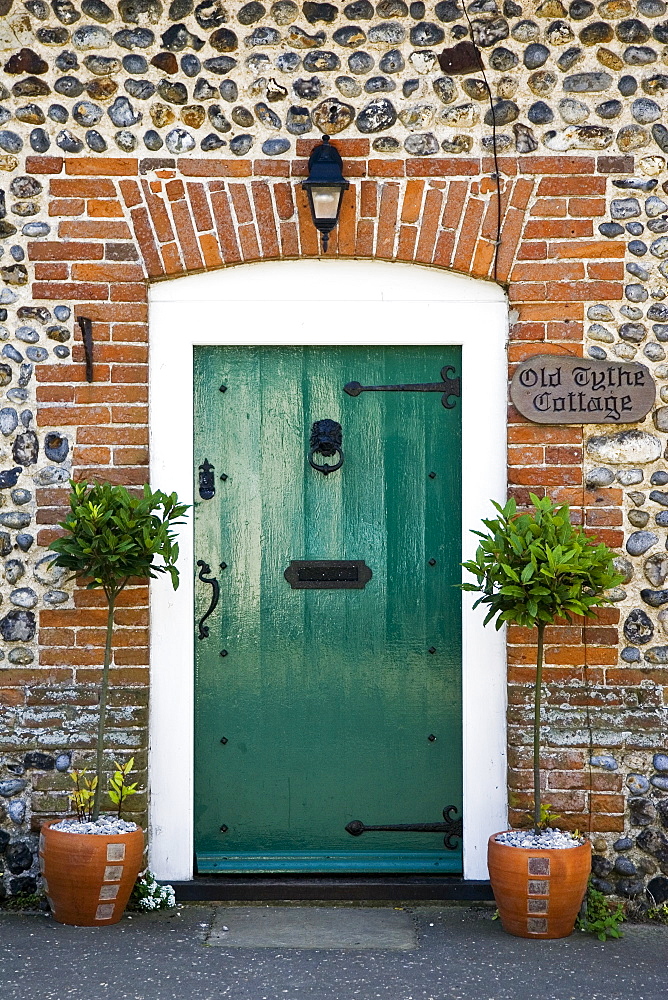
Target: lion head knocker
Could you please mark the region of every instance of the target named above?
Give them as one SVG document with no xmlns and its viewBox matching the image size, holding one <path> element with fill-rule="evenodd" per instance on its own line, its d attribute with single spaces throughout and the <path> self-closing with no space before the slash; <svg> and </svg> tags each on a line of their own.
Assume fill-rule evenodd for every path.
<svg viewBox="0 0 668 1000">
<path fill-rule="evenodd" d="M 327 476 L 329 474 L 339 469 L 343 465 L 344 457 L 342 450 L 342 429 L 340 424 L 330 419 L 325 419 L 314 422 L 311 429 L 310 448 L 308 459 L 311 467 Z M 316 454 L 329 458 L 339 455 L 338 461 L 333 464 L 319 464 L 313 460 Z"/>
</svg>

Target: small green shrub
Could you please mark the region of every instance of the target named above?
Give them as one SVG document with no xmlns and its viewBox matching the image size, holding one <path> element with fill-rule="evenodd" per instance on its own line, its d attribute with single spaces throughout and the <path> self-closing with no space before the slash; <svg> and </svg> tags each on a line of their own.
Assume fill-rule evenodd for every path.
<svg viewBox="0 0 668 1000">
<path fill-rule="evenodd" d="M 120 820 L 124 803 L 127 798 L 137 793 L 137 781 L 127 785 L 127 779 L 131 772 L 134 766 L 134 757 L 131 757 L 125 764 L 114 761 L 114 766 L 116 769 L 109 781 L 109 797 L 112 802 L 117 808 L 117 815 Z"/>
<path fill-rule="evenodd" d="M 172 886 L 159 884 L 152 872 L 146 868 L 138 877 L 132 892 L 128 905 L 129 910 L 146 912 L 151 911 L 169 909 L 176 906 L 175 894 Z"/>
<path fill-rule="evenodd" d="M 74 790 L 69 797 L 71 807 L 75 813 L 79 822 L 88 822 L 92 820 L 93 801 L 98 781 L 98 776 L 89 777 L 85 767 L 80 770 L 75 769 L 71 772 L 70 777 L 74 784 Z"/>
<path fill-rule="evenodd" d="M 561 814 L 552 811 L 551 804 L 540 802 L 540 817 L 537 822 L 533 811 L 526 814 L 530 822 L 532 822 L 536 830 L 540 831 L 544 831 L 555 826 L 557 820 L 561 818 Z"/>
<path fill-rule="evenodd" d="M 651 906 L 646 912 L 645 919 L 649 921 L 668 925 L 668 902 Z"/>
<path fill-rule="evenodd" d="M 609 938 L 620 938 L 623 936 L 618 926 L 625 920 L 623 907 L 620 903 L 616 905 L 607 899 L 604 894 L 594 888 L 590 879 L 582 910 L 576 922 L 576 926 L 579 930 L 596 935 L 600 941 L 605 941 Z"/>
<path fill-rule="evenodd" d="M 45 896 L 41 893 L 37 893 L 21 892 L 7 898 L 0 904 L 1 908 L 12 911 L 21 911 L 28 910 L 32 911 L 42 909 L 42 904 L 45 903 Z"/>
</svg>

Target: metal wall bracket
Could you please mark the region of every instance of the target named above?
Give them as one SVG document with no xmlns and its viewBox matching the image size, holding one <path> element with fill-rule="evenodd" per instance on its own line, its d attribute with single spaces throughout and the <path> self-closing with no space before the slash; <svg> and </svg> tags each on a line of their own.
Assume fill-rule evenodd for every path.
<svg viewBox="0 0 668 1000">
<path fill-rule="evenodd" d="M 81 316 L 76 319 L 81 329 L 85 360 L 86 378 L 87 382 L 92 383 L 94 379 L 93 372 L 93 348 L 92 325 L 92 319 Z"/>
</svg>

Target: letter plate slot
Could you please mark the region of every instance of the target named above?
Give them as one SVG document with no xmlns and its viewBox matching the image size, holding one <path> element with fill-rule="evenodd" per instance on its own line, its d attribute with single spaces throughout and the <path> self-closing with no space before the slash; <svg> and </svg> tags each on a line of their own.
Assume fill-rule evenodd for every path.
<svg viewBox="0 0 668 1000">
<path fill-rule="evenodd" d="M 293 589 L 363 589 L 372 577 L 372 571 L 363 560 L 292 560 L 284 573 L 284 577 Z"/>
</svg>

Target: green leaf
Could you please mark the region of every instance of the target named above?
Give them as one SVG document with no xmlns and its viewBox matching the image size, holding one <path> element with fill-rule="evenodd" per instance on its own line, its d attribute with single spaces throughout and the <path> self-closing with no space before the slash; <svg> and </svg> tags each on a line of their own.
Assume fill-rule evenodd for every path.
<svg viewBox="0 0 668 1000">
<path fill-rule="evenodd" d="M 512 568 L 509 563 L 501 563 L 501 568 L 503 569 L 507 576 L 517 583 L 521 582 L 520 581 L 520 577 L 516 570 Z"/>
</svg>

